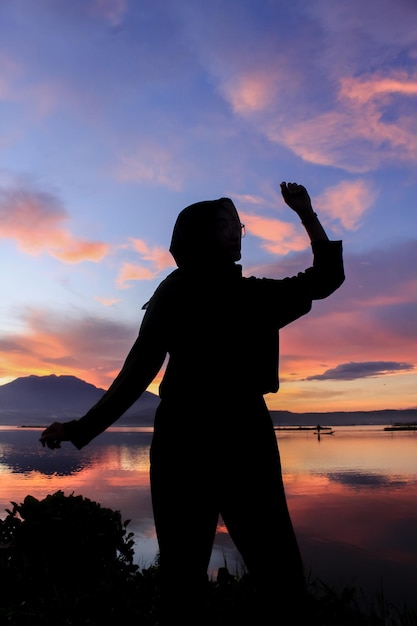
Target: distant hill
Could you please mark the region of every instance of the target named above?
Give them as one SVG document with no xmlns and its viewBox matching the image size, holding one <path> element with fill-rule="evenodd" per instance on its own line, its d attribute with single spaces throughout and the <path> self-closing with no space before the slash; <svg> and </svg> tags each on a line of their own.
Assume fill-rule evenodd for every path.
<svg viewBox="0 0 417 626">
<path fill-rule="evenodd" d="M 37 425 L 42 426 L 47 425 L 53 420 L 63 421 L 80 417 L 99 400 L 105 390 L 97 387 L 73 376 L 38 376 L 33 375 L 19 378 L 0 387 L 0 425 Z M 397 422 L 417 422 L 417 409 L 377 411 L 335 412 L 324 412 L 298 413 L 287 411 L 270 411 L 275 426 L 301 425 L 357 425 L 376 424 L 387 425 Z M 139 425 L 153 426 L 154 413 L 159 403 L 159 397 L 149 392 L 144 392 L 137 402 L 116 422 L 118 426 Z"/>
<path fill-rule="evenodd" d="M 11 382 L 0 386 L 0 424 L 7 425 L 44 425 L 49 423 L 51 419 L 66 420 L 80 417 L 99 400 L 105 391 L 74 376 L 57 375 L 41 376 L 32 376 L 18 378 Z M 155 411 L 159 403 L 159 397 L 149 392 L 144 392 L 137 402 L 119 420 L 117 425 L 140 424 L 152 424 Z"/>
<path fill-rule="evenodd" d="M 271 411 L 272 420 L 275 426 L 287 426 L 291 425 L 314 426 L 318 424 L 323 425 L 335 426 L 354 425 L 387 425 L 395 423 L 409 423 L 413 422 L 417 423 L 417 409 L 406 409 L 402 410 L 386 409 L 387 410 L 363 411 L 315 412 L 295 413 L 288 411 Z"/>
</svg>

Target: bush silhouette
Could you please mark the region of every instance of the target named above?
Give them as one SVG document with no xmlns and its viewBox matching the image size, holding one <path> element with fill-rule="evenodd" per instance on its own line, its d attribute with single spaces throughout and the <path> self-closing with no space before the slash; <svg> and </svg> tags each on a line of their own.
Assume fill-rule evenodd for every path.
<svg viewBox="0 0 417 626">
<path fill-rule="evenodd" d="M 99 504 L 81 496 L 66 496 L 60 491 L 40 501 L 31 496 L 27 496 L 22 504 L 13 503 L 13 509 L 7 512 L 14 522 L 8 525 L 14 532 L 12 551 L 12 562 L 17 574 L 19 572 L 34 585 L 39 586 L 53 580 L 55 585 L 73 583 L 83 584 L 99 574 L 113 577 L 121 574 L 125 575 L 136 572 L 137 568 L 133 563 L 134 551 L 133 533 L 127 533 L 126 527 L 130 521 L 122 523 L 120 513 L 104 507 Z"/>
<path fill-rule="evenodd" d="M 28 495 L 20 505 L 12 501 L 13 509 L 7 509 L 7 517 L 0 521 L 0 543 L 2 547 L 0 565 L 3 591 L 0 602 L 0 620 L 7 617 L 7 624 L 31 625 L 42 624 L 107 624 L 113 613 L 119 619 L 135 613 L 152 613 L 154 602 L 156 568 L 151 568 L 142 574 L 134 563 L 134 546 L 133 533 L 127 531 L 128 521 L 122 522 L 120 512 L 114 511 L 84 497 L 71 495 L 66 496 L 61 490 L 40 500 Z"/>
</svg>

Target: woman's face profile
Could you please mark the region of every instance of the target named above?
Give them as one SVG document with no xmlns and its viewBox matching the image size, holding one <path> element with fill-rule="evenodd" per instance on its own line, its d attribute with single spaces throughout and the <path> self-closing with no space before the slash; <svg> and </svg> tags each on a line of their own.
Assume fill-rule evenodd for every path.
<svg viewBox="0 0 417 626">
<path fill-rule="evenodd" d="M 237 213 L 226 206 L 222 206 L 218 208 L 214 223 L 214 231 L 216 250 L 221 258 L 233 262 L 240 260 L 241 256 L 241 249 L 242 227 Z"/>
</svg>

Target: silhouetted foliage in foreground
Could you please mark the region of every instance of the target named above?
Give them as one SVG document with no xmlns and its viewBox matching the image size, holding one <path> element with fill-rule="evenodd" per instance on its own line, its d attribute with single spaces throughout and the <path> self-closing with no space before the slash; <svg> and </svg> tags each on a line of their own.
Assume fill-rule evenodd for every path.
<svg viewBox="0 0 417 626">
<path fill-rule="evenodd" d="M 119 513 L 81 496 L 65 495 L 59 491 L 40 501 L 28 495 L 22 504 L 13 503 L 5 519 L 0 521 L 0 573 L 1 577 L 0 626 L 98 626 L 123 623 L 141 626 L 156 626 L 158 622 L 158 563 L 143 569 L 134 564 L 134 546 L 133 533 L 127 531 L 128 521 L 123 522 Z M 367 605 L 359 591 L 349 587 L 339 593 L 319 581 L 309 581 L 309 626 L 417 626 L 417 614 L 405 607 L 400 610 L 378 598 Z M 204 623 L 215 626 L 241 626 L 247 623 L 245 610 L 252 593 L 248 575 L 232 575 L 225 566 L 220 569 L 217 578 L 209 583 L 208 605 L 204 616 L 196 616 L 196 625 Z M 283 622 L 277 604 L 277 624 Z"/>
</svg>

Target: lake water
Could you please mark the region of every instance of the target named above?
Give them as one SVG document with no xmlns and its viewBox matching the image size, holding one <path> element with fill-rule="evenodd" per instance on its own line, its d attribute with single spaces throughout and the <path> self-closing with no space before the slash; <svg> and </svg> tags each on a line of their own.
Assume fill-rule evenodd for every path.
<svg viewBox="0 0 417 626">
<path fill-rule="evenodd" d="M 284 431 L 277 432 L 288 503 L 305 564 L 314 576 L 337 588 L 353 584 L 371 595 L 383 591 L 387 600 L 399 604 L 417 605 L 417 432 L 385 432 L 382 426 L 334 427 L 334 434 L 317 436 L 313 431 L 298 432 Z M 11 501 L 22 502 L 28 493 L 40 499 L 59 490 L 87 497 L 115 510 L 120 510 L 123 520 L 130 519 L 129 529 L 135 533 L 136 557 L 140 566 L 147 566 L 154 560 L 157 550 L 149 487 L 149 450 L 152 434 L 152 428 L 111 428 L 82 450 L 78 451 L 69 444 L 54 452 L 38 445 L 40 430 L 5 427 L 0 427 L 0 518 L 4 520 Z M 240 558 L 220 520 L 210 566 L 212 574 L 226 561 L 231 572 L 240 571 Z M 253 533 L 262 533 L 254 510 Z"/>
</svg>

